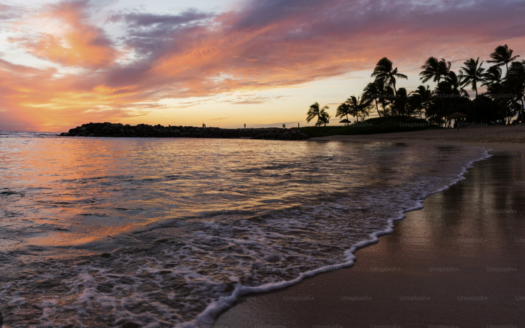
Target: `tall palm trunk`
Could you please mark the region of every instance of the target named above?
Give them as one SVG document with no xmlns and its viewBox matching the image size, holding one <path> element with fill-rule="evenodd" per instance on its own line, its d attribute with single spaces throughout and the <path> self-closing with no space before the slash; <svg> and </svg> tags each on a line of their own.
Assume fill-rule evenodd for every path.
<svg viewBox="0 0 525 328">
<path fill-rule="evenodd" d="M 475 124 L 476 117 L 477 101 L 478 95 L 477 88 L 476 86 L 475 91 L 476 93 L 474 105 L 474 110 L 473 121 Z"/>
<path fill-rule="evenodd" d="M 444 110 L 443 97 L 440 97 L 439 101 L 440 103 L 439 121 L 439 123 L 440 128 L 443 124 L 443 114 Z M 437 83 L 438 81 L 438 85 L 439 85 L 441 77 L 442 76 L 438 76 Z"/>
<path fill-rule="evenodd" d="M 393 82 L 393 87 L 394 95 L 396 95 L 397 94 L 396 89 L 396 84 L 397 83 Z"/>
</svg>

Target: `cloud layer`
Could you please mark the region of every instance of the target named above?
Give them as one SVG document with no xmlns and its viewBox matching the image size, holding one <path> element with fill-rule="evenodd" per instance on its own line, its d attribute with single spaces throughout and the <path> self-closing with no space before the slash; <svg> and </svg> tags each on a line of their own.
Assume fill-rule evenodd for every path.
<svg viewBox="0 0 525 328">
<path fill-rule="evenodd" d="M 436 1 L 424 6 L 415 1 L 341 0 L 290 0 L 248 1 L 233 12 L 212 13 L 189 9 L 176 15 L 148 13 L 131 8 L 127 11 L 107 13 L 105 20 L 100 19 L 101 8 L 84 0 L 59 2 L 42 6 L 36 12 L 0 5 L 0 27 L 11 32 L 9 47 L 49 63 L 49 68 L 36 68 L 37 66 L 0 59 L 0 116 L 3 122 L 15 122 L 28 130 L 63 130 L 87 121 L 122 121 L 134 117 L 143 117 L 146 122 L 148 113 L 166 109 L 159 100 L 171 98 L 204 97 L 238 91 L 251 91 L 291 86 L 371 68 L 380 57 L 388 56 L 402 71 L 415 73 L 425 59 L 432 56 L 460 62 L 469 57 L 486 57 L 496 45 L 506 43 L 518 53 L 525 55 L 523 40 L 525 33 L 525 3 L 514 1 L 473 1 L 462 7 L 451 1 Z M 237 104 L 265 102 L 259 98 L 240 100 Z M 5 123 L 0 130 L 14 130 Z"/>
</svg>

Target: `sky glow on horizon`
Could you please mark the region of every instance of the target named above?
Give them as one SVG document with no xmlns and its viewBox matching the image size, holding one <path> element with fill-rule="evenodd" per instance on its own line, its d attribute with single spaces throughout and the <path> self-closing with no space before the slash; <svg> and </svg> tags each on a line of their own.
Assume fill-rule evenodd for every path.
<svg viewBox="0 0 525 328">
<path fill-rule="evenodd" d="M 88 122 L 120 122 L 126 124 L 152 124 L 230 127 L 280 125 L 306 125 L 306 112 L 312 103 L 329 104 L 333 125 L 336 107 L 352 95 L 358 96 L 369 81 L 375 62 L 387 56 L 410 79 L 398 81 L 397 87 L 406 87 L 409 92 L 421 84 L 418 75 L 421 66 L 428 57 L 444 58 L 452 62 L 452 69 L 457 72 L 464 60 L 472 57 L 486 60 L 497 45 L 507 44 L 518 54 L 525 58 L 525 1 L 472 1 L 462 6 L 450 1 L 437 1 L 427 4 L 411 1 L 274 0 L 270 1 L 195 0 L 191 2 L 150 0 L 0 1 L 0 131 L 39 131 L 62 132 Z"/>
</svg>

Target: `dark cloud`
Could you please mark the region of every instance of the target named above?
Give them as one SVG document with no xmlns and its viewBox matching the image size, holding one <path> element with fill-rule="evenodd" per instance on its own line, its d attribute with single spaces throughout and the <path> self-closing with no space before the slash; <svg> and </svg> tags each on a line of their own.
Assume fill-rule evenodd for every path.
<svg viewBox="0 0 525 328">
<path fill-rule="evenodd" d="M 140 57 L 155 56 L 155 54 L 161 53 L 170 49 L 173 51 L 175 47 L 182 51 L 184 46 L 179 41 L 180 37 L 188 34 L 196 27 L 203 25 L 210 19 L 214 17 L 213 14 L 201 12 L 196 10 L 187 10 L 178 15 L 161 15 L 139 12 L 124 12 L 113 15 L 109 20 L 111 22 L 120 22 L 126 24 L 127 28 L 127 34 L 121 39 L 127 47 L 133 48 Z"/>
<path fill-rule="evenodd" d="M 235 17 L 234 22 L 231 26 L 232 29 L 249 29 L 262 27 L 285 20 L 294 19 L 299 19 L 306 16 L 316 16 L 313 14 L 319 14 L 319 8 L 333 5 L 339 1 L 328 0 L 324 1 L 314 0 L 269 0 L 267 1 L 250 1 L 246 3 Z"/>
<path fill-rule="evenodd" d="M 180 25 L 212 17 L 214 15 L 193 10 L 188 10 L 178 15 L 161 15 L 138 12 L 122 13 L 114 15 L 109 20 L 113 22 L 123 21 L 133 28 L 151 28 L 153 27 L 158 29 L 163 28 L 171 29 Z"/>
</svg>

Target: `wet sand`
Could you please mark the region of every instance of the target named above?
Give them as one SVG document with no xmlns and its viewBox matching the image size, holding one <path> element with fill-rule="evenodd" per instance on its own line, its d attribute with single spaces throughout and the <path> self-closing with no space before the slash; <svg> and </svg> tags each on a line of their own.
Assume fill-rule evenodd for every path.
<svg viewBox="0 0 525 328">
<path fill-rule="evenodd" d="M 387 328 L 412 327 L 440 328 L 465 327 L 525 327 L 525 152 L 500 153 L 487 160 L 475 163 L 466 175 L 466 179 L 444 191 L 429 196 L 424 202 L 424 209 L 407 213 L 406 219 L 395 222 L 394 233 L 380 238 L 380 242 L 356 251 L 357 261 L 353 267 L 315 276 L 283 290 L 257 295 L 249 295 L 221 315 L 214 326 L 218 328 L 235 327 L 273 328 L 284 327 L 338 328 L 347 327 Z M 524 149 L 523 145 L 492 147 L 500 151 L 511 149 Z"/>
</svg>

